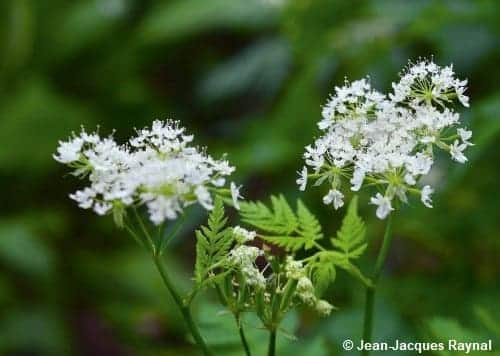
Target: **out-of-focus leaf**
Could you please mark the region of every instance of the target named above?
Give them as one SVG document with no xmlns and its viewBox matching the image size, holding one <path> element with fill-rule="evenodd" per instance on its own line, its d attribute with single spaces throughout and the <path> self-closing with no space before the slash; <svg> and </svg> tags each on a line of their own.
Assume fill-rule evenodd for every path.
<svg viewBox="0 0 500 356">
<path fill-rule="evenodd" d="M 165 318 L 172 328 L 175 323 L 180 323 L 182 326 L 174 332 L 183 332 L 183 327 L 180 314 L 170 294 L 162 282 L 160 276 L 148 254 L 144 252 L 136 250 L 136 244 L 133 251 L 120 251 L 114 254 L 107 252 L 105 256 L 101 254 L 91 255 L 83 253 L 75 260 L 74 264 L 78 269 L 76 273 L 79 277 L 83 286 L 82 292 L 91 300 L 95 295 L 99 299 L 94 302 L 103 305 L 108 310 L 120 313 L 107 315 L 118 324 L 118 320 L 128 319 L 130 321 L 137 317 L 136 310 L 143 308 L 166 318 Z M 190 276 L 179 268 L 179 262 L 173 255 L 166 253 L 164 257 L 170 277 L 183 296 L 188 289 Z M 119 308 L 109 308 L 112 306 L 126 301 L 131 308 L 125 311 Z M 116 301 L 116 295 L 120 295 L 120 300 Z"/>
<path fill-rule="evenodd" d="M 0 353 L 13 355 L 15 354 L 66 355 L 71 354 L 69 342 L 70 338 L 67 332 L 67 328 L 57 313 L 49 309 L 36 308 L 24 309 L 6 310 L 0 321 Z"/>
<path fill-rule="evenodd" d="M 448 23 L 458 19 L 463 20 L 464 13 L 471 12 L 475 6 L 472 2 L 467 2 L 466 6 L 460 6 L 466 3 L 463 1 L 456 1 L 457 6 L 448 6 L 443 2 L 438 2 L 426 1 L 424 4 L 424 9 L 418 13 L 419 16 L 414 16 L 407 30 L 409 34 L 417 38 L 421 38 L 437 31 Z M 434 16 L 433 21 L 429 21 L 429 16 Z"/>
<path fill-rule="evenodd" d="M 243 354 L 240 338 L 238 333 L 233 315 L 221 307 L 207 303 L 203 303 L 200 307 L 200 312 L 198 316 L 198 320 L 201 331 L 211 348 L 215 350 L 217 355 L 232 356 L 238 356 Z M 289 313 L 282 322 L 281 327 L 277 334 L 277 355 L 288 354 L 285 350 L 290 350 L 298 346 L 303 347 L 306 351 L 309 347 L 313 349 L 318 347 L 316 344 L 302 343 L 292 339 L 295 331 L 298 325 L 298 316 L 294 313 Z M 243 323 L 246 336 L 253 355 L 265 355 L 267 351 L 268 332 L 262 328 L 262 324 L 254 314 L 243 315 Z"/>
<path fill-rule="evenodd" d="M 43 276 L 47 276 L 54 272 L 54 258 L 53 251 L 38 237 L 32 234 L 24 225 L 4 223 L 0 225 L 0 259 L 5 264 L 11 268 L 25 274 L 37 277 Z"/>
<path fill-rule="evenodd" d="M 478 161 L 483 154 L 491 149 L 492 143 L 496 142 L 500 136 L 500 93 L 496 93 L 473 106 L 471 115 L 472 122 L 473 140 L 474 146 L 469 149 L 470 153 L 466 154 L 469 161 L 467 165 L 461 165 L 453 169 L 452 173 L 448 178 L 448 189 L 453 189 L 461 180 L 468 173 L 469 164 Z"/>
<path fill-rule="evenodd" d="M 297 160 L 300 156 L 304 145 L 311 140 L 316 127 L 315 123 L 319 114 L 320 100 L 318 91 L 315 85 L 315 74 L 317 70 L 317 62 L 314 61 L 295 76 L 286 93 L 281 99 L 271 116 L 254 120 L 249 127 L 245 129 L 245 139 L 241 148 L 235 151 L 231 156 L 238 164 L 239 169 L 249 172 L 272 170 Z"/>
<path fill-rule="evenodd" d="M 39 173 L 45 171 L 49 165 L 56 166 L 51 156 L 55 151 L 58 140 L 67 138 L 73 130 L 79 130 L 80 125 L 88 124 L 93 121 L 93 116 L 88 109 L 73 100 L 60 96 L 48 83 L 40 79 L 31 79 L 21 86 L 12 95 L 6 96 L 0 102 L 0 141 L 3 147 L 0 151 L 0 171 L 11 173 L 15 171 L 22 172 Z"/>
<path fill-rule="evenodd" d="M 232 314 L 221 306 L 206 304 L 201 306 L 198 318 L 204 336 L 211 347 L 216 348 L 232 348 L 236 352 L 241 348 L 239 335 L 236 327 L 236 323 Z M 249 318 L 245 318 L 244 327 L 248 338 L 252 340 L 258 339 L 265 340 L 265 331 L 256 329 L 261 326 L 258 319 L 252 314 Z"/>
<path fill-rule="evenodd" d="M 428 321 L 427 325 L 432 335 L 433 335 L 441 340 L 446 340 L 452 338 L 463 341 L 471 341 L 480 340 L 479 336 L 474 332 L 463 327 L 460 323 L 455 320 L 447 318 L 438 317 L 434 317 Z"/>
<path fill-rule="evenodd" d="M 331 318 L 323 323 L 319 324 L 318 334 L 323 335 L 331 345 L 330 350 L 335 351 L 334 355 L 351 355 L 353 351 L 347 351 L 342 348 L 342 341 L 350 338 L 357 346 L 361 338 L 363 314 L 360 310 L 350 309 L 336 312 Z M 398 315 L 398 311 L 391 307 L 377 300 L 375 308 L 376 312 L 374 316 L 374 329 L 373 342 L 385 342 L 392 343 L 397 339 L 402 341 L 407 340 L 415 341 L 415 339 L 409 337 L 407 327 Z M 399 355 L 400 353 L 396 351 L 385 351 L 383 355 Z"/>
<path fill-rule="evenodd" d="M 473 133 L 474 137 L 473 142 L 476 146 L 471 151 L 473 155 L 479 155 L 482 150 L 486 150 L 490 144 L 498 138 L 500 134 L 500 93 L 495 93 L 495 94 L 476 104 L 473 108 Z"/>
<path fill-rule="evenodd" d="M 200 97 L 206 101 L 214 101 L 220 99 L 233 97 L 248 92 L 261 97 L 268 97 L 273 95 L 280 87 L 289 71 L 291 63 L 290 49 L 286 41 L 279 38 L 275 38 L 258 42 L 239 53 L 228 61 L 219 65 L 201 80 L 198 90 Z"/>
<path fill-rule="evenodd" d="M 371 18 L 385 20 L 398 23 L 400 25 L 414 19 L 433 1 L 431 0 L 422 0 L 401 2 L 392 0 L 371 0 L 371 6 L 372 14 Z"/>
<path fill-rule="evenodd" d="M 53 51 L 61 56 L 65 56 L 74 53 L 80 49 L 94 44 L 103 38 L 107 34 L 111 34 L 111 32 L 127 13 L 129 5 L 129 0 L 89 0 L 83 1 L 73 2 L 70 8 L 64 12 L 62 23 L 57 26 L 58 30 L 52 34 L 56 35 L 52 38 Z"/>
<path fill-rule="evenodd" d="M 493 49 L 497 48 L 500 44 L 499 38 L 486 28 L 471 24 L 467 26 L 455 24 L 447 26 L 432 34 L 432 37 L 436 38 L 439 47 L 442 51 L 439 57 L 439 62 L 446 63 L 454 63 L 456 67 L 464 71 L 471 70 L 477 62 L 483 58 Z M 466 56 L 461 55 L 464 48 L 467 48 L 468 52 Z"/>
<path fill-rule="evenodd" d="M 296 0 L 292 1 L 287 1 L 284 13 L 283 28 L 285 34 L 291 42 L 294 50 L 301 59 L 325 55 L 330 48 L 333 42 L 331 36 L 347 21 L 351 21 L 355 19 L 357 14 L 363 10 L 363 1 L 355 0 L 347 2 L 343 1 L 319 0 L 312 1 L 308 0 Z"/>
<path fill-rule="evenodd" d="M 1 16 L 3 19 L 3 38 L 1 38 L 0 46 L 1 52 L 0 69 L 7 71 L 12 71 L 22 65 L 27 59 L 31 53 L 33 44 L 33 17 L 31 5 L 28 0 L 10 0 L 0 6 L 5 12 Z"/>
<path fill-rule="evenodd" d="M 497 317 L 498 311 L 495 313 L 488 309 L 477 305 L 474 309 L 476 316 L 484 327 L 498 337 L 500 337 L 500 323 Z"/>
<path fill-rule="evenodd" d="M 279 8 L 260 0 L 209 0 L 178 0 L 171 3 L 161 4 L 147 16 L 140 31 L 141 39 L 148 43 L 169 41 L 213 29 L 251 30 L 265 28 L 276 23 Z"/>
<path fill-rule="evenodd" d="M 12 296 L 12 294 L 13 290 L 8 281 L 6 277 L 6 275 L 1 275 L 0 278 L 0 305 L 4 305 Z"/>
<path fill-rule="evenodd" d="M 437 355 L 448 356 L 456 355 L 456 351 L 450 350 L 447 347 L 449 340 L 455 340 L 458 342 L 467 342 L 471 343 L 474 342 L 478 343 L 483 342 L 487 342 L 490 340 L 489 336 L 474 331 L 463 326 L 457 321 L 453 319 L 438 317 L 434 317 L 427 322 L 427 331 L 430 333 L 432 341 L 439 341 L 445 343 L 445 350 L 435 352 Z M 485 351 L 476 351 L 472 350 L 467 355 L 483 355 Z M 493 350 L 490 354 L 498 356 L 500 352 Z"/>
<path fill-rule="evenodd" d="M 308 337 L 301 338 L 294 342 L 289 342 L 280 352 L 285 355 L 293 355 L 295 354 L 299 355 L 316 356 L 324 356 L 331 355 L 331 349 L 326 346 L 326 341 L 321 337 L 310 337 L 308 334 Z"/>
</svg>

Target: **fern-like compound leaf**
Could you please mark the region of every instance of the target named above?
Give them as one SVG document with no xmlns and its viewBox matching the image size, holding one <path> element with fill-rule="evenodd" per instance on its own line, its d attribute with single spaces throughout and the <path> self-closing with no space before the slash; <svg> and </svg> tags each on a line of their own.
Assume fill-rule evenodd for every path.
<svg viewBox="0 0 500 356">
<path fill-rule="evenodd" d="M 274 234 L 281 234 L 286 235 L 291 233 L 297 228 L 298 222 L 296 217 L 285 198 L 281 194 L 279 197 L 271 196 L 271 201 L 272 209 L 269 208 L 261 202 L 245 202 L 240 204 L 240 213 L 243 221 L 248 224 L 260 230 Z"/>
<path fill-rule="evenodd" d="M 304 248 L 309 249 L 313 247 L 316 240 L 322 239 L 323 237 L 322 229 L 320 224 L 316 217 L 308 210 L 301 200 L 297 200 L 297 213 L 299 225 L 299 233 L 305 240 L 304 244 Z"/>
<path fill-rule="evenodd" d="M 282 195 L 271 197 L 271 208 L 260 202 L 241 203 L 240 213 L 243 221 L 261 231 L 260 237 L 266 241 L 290 251 L 294 252 L 300 249 L 311 249 L 319 239 L 323 238 L 323 234 L 319 222 L 315 217 L 299 199 L 296 210 L 294 212 L 284 197 Z"/>
<path fill-rule="evenodd" d="M 196 257 L 194 274 L 194 278 L 197 285 L 200 286 L 206 281 L 212 270 L 212 267 L 226 257 L 233 243 L 233 236 L 230 228 L 226 226 L 227 221 L 222 200 L 216 199 L 214 207 L 209 216 L 207 226 L 203 226 L 195 232 L 196 238 Z"/>
<path fill-rule="evenodd" d="M 333 283 L 336 277 L 336 265 L 334 261 L 334 257 L 327 251 L 319 252 L 316 255 L 317 258 L 309 265 L 316 290 L 318 295 L 322 295 L 325 291 L 329 285 Z"/>
<path fill-rule="evenodd" d="M 360 257 L 367 247 L 366 241 L 365 243 L 366 229 L 365 224 L 358 214 L 357 207 L 357 195 L 351 201 L 347 210 L 347 212 L 342 222 L 341 228 L 338 230 L 336 238 L 331 238 L 331 244 L 344 253 L 347 259 L 355 259 Z"/>
</svg>

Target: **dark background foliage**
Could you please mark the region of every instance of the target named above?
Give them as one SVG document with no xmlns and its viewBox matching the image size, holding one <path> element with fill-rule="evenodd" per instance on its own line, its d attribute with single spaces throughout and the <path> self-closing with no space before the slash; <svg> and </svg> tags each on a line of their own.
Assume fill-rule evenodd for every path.
<svg viewBox="0 0 500 356">
<path fill-rule="evenodd" d="M 499 338 L 499 321 L 500 179 L 499 141 L 500 135 L 500 40 L 500 1 L 294 0 L 98 0 L 76 1 L 50 0 L 5 0 L 0 3 L 0 174 L 1 190 L 0 248 L 0 354 L 27 355 L 168 355 L 197 353 L 185 337 L 186 330 L 147 255 L 112 225 L 112 218 L 99 218 L 90 212 L 79 210 L 66 196 L 80 184 L 51 158 L 58 141 L 83 125 L 107 134 L 114 129 L 121 140 L 156 118 L 178 118 L 215 157 L 225 151 L 238 168 L 236 180 L 244 184 L 244 196 L 256 200 L 281 191 L 292 199 L 301 196 L 320 217 L 326 231 L 333 233 L 338 226 L 341 214 L 321 205 L 321 188 L 300 195 L 294 182 L 304 146 L 318 134 L 316 123 L 327 95 L 347 77 L 354 80 L 369 73 L 374 86 L 386 92 L 407 60 L 430 55 L 441 65 L 453 62 L 458 75 L 470 79 L 471 108 L 463 111 L 463 120 L 473 129 L 475 146 L 470 149 L 470 161 L 465 165 L 451 164 L 449 159 L 439 160 L 430 178 L 437 189 L 433 209 L 425 209 L 415 200 L 396 215 L 395 239 L 381 283 L 375 326 L 378 339 L 445 340 L 449 337 L 478 340 Z M 362 285 L 340 273 L 328 296 L 340 309 L 327 319 L 319 319 L 305 311 L 291 316 L 279 338 L 283 355 L 287 348 L 308 355 L 341 354 L 341 340 L 361 336 Z M 241 355 L 231 318 L 221 313 L 209 294 L 199 299 L 195 312 L 218 355 Z M 193 261 L 193 229 L 205 220 L 205 213 L 196 209 L 166 259 L 181 287 L 188 287 Z M 362 270 L 370 272 L 384 225 L 375 219 L 372 207 L 361 209 L 369 225 L 370 248 L 362 263 Z M 247 323 L 257 355 L 264 334 L 251 319 Z M 286 339 L 286 333 L 296 333 L 298 341 Z"/>
</svg>

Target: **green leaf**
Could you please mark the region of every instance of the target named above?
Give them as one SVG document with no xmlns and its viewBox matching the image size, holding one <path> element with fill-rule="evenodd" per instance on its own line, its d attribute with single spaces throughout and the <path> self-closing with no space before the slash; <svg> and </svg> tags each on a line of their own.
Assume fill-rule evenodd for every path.
<svg viewBox="0 0 500 356">
<path fill-rule="evenodd" d="M 299 224 L 295 215 L 282 194 L 279 197 L 271 196 L 272 210 L 261 202 L 254 202 L 242 203 L 240 209 L 240 213 L 243 221 L 263 231 L 280 235 L 286 235 L 291 233 L 296 229 Z"/>
<path fill-rule="evenodd" d="M 358 200 L 357 196 L 354 196 L 350 203 L 346 214 L 342 222 L 341 228 L 337 233 L 337 237 L 331 239 L 331 243 L 345 254 L 347 260 L 359 258 L 366 249 L 367 245 L 365 241 L 366 229 L 364 222 L 359 216 L 357 210 L 357 204 Z"/>
<path fill-rule="evenodd" d="M 241 340 L 235 323 L 234 316 L 227 312 L 222 312 L 219 305 L 210 304 L 207 300 L 203 300 L 198 309 L 197 320 L 201 332 L 206 339 L 207 343 L 217 356 L 239 356 L 243 354 Z M 286 355 L 290 354 L 289 350 L 293 348 L 300 348 L 300 351 L 304 350 L 304 355 L 325 355 L 325 353 L 314 353 L 315 347 L 312 353 L 306 352 L 311 348 L 310 343 L 300 340 L 291 342 L 289 335 L 297 330 L 299 319 L 296 312 L 292 311 L 285 316 L 278 330 L 277 345 L 277 355 Z M 244 328 L 245 334 L 253 355 L 266 355 L 268 346 L 268 333 L 266 329 L 262 327 L 262 323 L 254 313 L 245 313 L 240 315 L 240 321 Z"/>
<path fill-rule="evenodd" d="M 233 98 L 240 95 L 255 95 L 261 98 L 274 96 L 280 88 L 291 68 L 291 55 L 288 43 L 281 38 L 274 38 L 266 40 L 260 41 L 253 44 L 227 61 L 218 65 L 205 76 L 201 80 L 197 90 L 198 94 L 203 101 L 208 104 L 222 99 Z"/>
<path fill-rule="evenodd" d="M 477 342 L 483 339 L 478 333 L 463 326 L 457 321 L 453 319 L 441 317 L 435 317 L 427 321 L 427 328 L 433 340 L 440 341 L 447 343 L 451 339 L 458 340 L 461 342 Z M 454 353 L 447 350 L 439 351 L 437 355 L 450 356 Z M 480 355 L 480 352 L 472 352 L 471 355 Z"/>
<path fill-rule="evenodd" d="M 200 0 L 178 0 L 178 1 L 161 4 L 148 15 L 141 28 L 141 39 L 148 43 L 165 43 L 165 41 L 174 40 L 191 35 L 195 35 L 204 31 L 220 28 L 227 29 L 244 29 L 248 30 L 261 28 L 274 24 L 279 10 L 258 0 L 212 0 L 208 1 Z"/>
<path fill-rule="evenodd" d="M 336 277 L 336 273 L 335 264 L 328 260 L 324 260 L 320 257 L 318 261 L 311 265 L 312 271 L 312 277 L 316 290 L 317 294 L 321 296 L 325 292 L 329 285 L 334 282 Z"/>
<path fill-rule="evenodd" d="M 299 199 L 298 199 L 296 212 L 293 211 L 288 203 L 281 194 L 279 197 L 271 196 L 271 209 L 261 202 L 251 202 L 241 204 L 240 214 L 244 222 L 264 232 L 261 236 L 262 239 L 273 244 L 284 248 L 289 251 L 296 251 L 300 249 L 310 249 L 315 245 L 316 241 L 323 237 L 321 226 L 316 218 Z"/>
<path fill-rule="evenodd" d="M 58 167 L 57 163 L 51 159 L 51 155 L 55 152 L 58 140 L 65 139 L 69 136 L 72 130 L 78 131 L 80 125 L 90 124 L 98 115 L 89 110 L 87 106 L 59 94 L 48 81 L 42 78 L 27 78 L 18 89 L 1 97 L 0 108 L 0 142 L 6 147 L 16 147 L 16 149 L 8 149 L 0 150 L 0 171 L 18 174 L 39 174 Z M 28 144 L 19 145 L 20 136 Z"/>
<path fill-rule="evenodd" d="M 275 217 L 279 220 L 283 221 L 288 227 L 287 232 L 291 232 L 295 230 L 298 224 L 297 219 L 293 211 L 290 207 L 283 195 L 278 196 L 280 197 L 271 196 L 272 206 L 275 212 Z"/>
<path fill-rule="evenodd" d="M 318 293 L 321 294 L 328 285 L 334 282 L 336 276 L 335 271 L 335 267 L 338 267 L 344 270 L 359 280 L 367 286 L 371 287 L 374 285 L 369 278 L 365 277 L 358 267 L 349 261 L 344 253 L 337 251 L 318 251 L 316 254 L 309 258 L 308 268 L 310 268 L 314 281 L 318 288 Z"/>
<path fill-rule="evenodd" d="M 343 265 L 339 263 L 339 267 L 343 268 L 345 270 L 364 284 L 369 287 L 373 287 L 374 286 L 372 282 L 369 278 L 365 277 L 359 268 L 353 264 L 349 262 Z"/>
<path fill-rule="evenodd" d="M 309 249 L 313 247 L 315 241 L 323 238 L 323 235 L 320 223 L 317 219 L 306 207 L 301 200 L 297 200 L 297 213 L 299 225 L 299 233 L 304 236 L 306 240 L 304 248 Z"/>
<path fill-rule="evenodd" d="M 214 207 L 208 218 L 208 226 L 203 226 L 195 232 L 197 241 L 196 246 L 195 279 L 196 284 L 200 287 L 208 281 L 212 284 L 216 280 L 208 278 L 214 265 L 226 257 L 233 242 L 232 232 L 230 228 L 226 226 L 227 221 L 222 200 L 217 198 L 215 202 Z"/>
<path fill-rule="evenodd" d="M 114 31 L 125 18 L 129 11 L 129 5 L 124 1 L 107 2 L 95 1 L 85 1 L 83 2 L 74 2 L 69 6 L 65 12 L 65 16 L 61 18 L 58 24 L 58 30 L 51 33 L 53 36 L 48 47 L 51 51 L 51 55 L 65 59 L 83 49 L 101 45 L 107 39 L 111 36 L 117 36 L 118 31 Z"/>
<path fill-rule="evenodd" d="M 4 11 L 2 34 L 0 62 L 0 74 L 12 72 L 22 66 L 29 58 L 33 50 L 35 33 L 33 4 L 29 1 L 25 0 L 13 0 L 6 1 L 0 9 Z"/>
<path fill-rule="evenodd" d="M 47 244 L 40 237 L 36 235 L 25 226 L 18 224 L 4 224 L 0 225 L 0 261 L 12 268 L 24 274 L 38 278 L 51 276 L 54 272 L 55 257 L 53 252 Z"/>
<path fill-rule="evenodd" d="M 22 354 L 22 350 L 30 350 L 33 354 L 37 354 L 41 355 L 46 354 L 67 354 L 71 348 L 69 334 L 67 324 L 62 316 L 55 310 L 45 306 L 23 306 L 15 308 L 6 308 L 0 321 L 0 353 L 5 355 L 8 354 Z"/>
<path fill-rule="evenodd" d="M 324 293 L 328 286 L 335 281 L 336 275 L 336 266 L 345 266 L 345 256 L 337 251 L 319 251 L 311 257 L 308 266 L 311 272 L 312 278 L 318 294 L 320 295 Z"/>
<path fill-rule="evenodd" d="M 335 250 L 321 251 L 310 257 L 308 266 L 311 270 L 312 275 L 320 295 L 335 278 L 335 267 L 339 267 L 358 279 L 364 284 L 368 286 L 373 285 L 370 279 L 364 276 L 357 266 L 352 263 L 350 259 L 357 259 L 363 254 L 367 247 L 365 240 L 366 230 L 365 224 L 358 214 L 357 209 L 358 196 L 354 196 L 350 203 L 340 229 L 337 233 L 337 237 L 330 240 Z M 297 214 L 310 223 L 306 224 L 301 220 L 300 226 L 309 226 L 308 234 L 321 234 L 319 224 L 314 224 L 315 217 L 307 213 Z"/>
<path fill-rule="evenodd" d="M 481 323 L 484 327 L 497 336 L 500 336 L 500 323 L 490 311 L 480 306 L 476 306 L 474 309 L 477 318 Z"/>
<path fill-rule="evenodd" d="M 259 236 L 264 240 L 277 246 L 285 249 L 288 251 L 297 251 L 310 245 L 310 241 L 309 238 L 302 236 L 287 236 L 289 235 L 281 236 L 269 236 L 263 235 Z"/>
</svg>

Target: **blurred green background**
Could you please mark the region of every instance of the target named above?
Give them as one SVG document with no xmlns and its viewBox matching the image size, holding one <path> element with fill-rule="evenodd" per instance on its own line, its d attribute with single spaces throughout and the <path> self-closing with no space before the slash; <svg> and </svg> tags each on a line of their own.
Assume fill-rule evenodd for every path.
<svg viewBox="0 0 500 356">
<path fill-rule="evenodd" d="M 342 215 L 321 205 L 321 188 L 299 194 L 295 182 L 303 148 L 318 133 L 316 123 L 328 94 L 347 77 L 354 80 L 369 73 L 374 86 L 386 92 L 407 60 L 433 55 L 436 62 L 443 65 L 453 62 L 458 75 L 470 79 L 471 108 L 463 112 L 463 120 L 473 129 L 475 146 L 469 150 L 470 161 L 465 165 L 452 164 L 447 158 L 438 161 L 430 178 L 437 190 L 433 209 L 426 209 L 417 201 L 397 213 L 395 239 L 381 283 L 376 315 L 375 334 L 377 339 L 444 340 L 455 338 L 478 341 L 491 338 L 499 345 L 500 318 L 500 158 L 500 1 L 276 0 L 99 0 L 77 1 L 49 0 L 3 0 L 0 5 L 0 162 L 1 199 L 0 240 L 0 355 L 196 355 L 196 351 L 185 338 L 186 331 L 148 256 L 112 225 L 112 220 L 79 209 L 66 196 L 81 184 L 51 158 L 58 141 L 83 125 L 124 138 L 156 118 L 177 118 L 196 135 L 196 141 L 216 156 L 225 151 L 238 168 L 236 180 L 244 185 L 244 197 L 257 200 L 281 191 L 291 198 L 302 197 L 320 217 L 326 231 L 334 232 Z M 328 295 L 339 310 L 326 320 L 304 312 L 291 315 L 279 337 L 281 354 L 341 355 L 341 340 L 360 337 L 364 292 L 361 285 L 341 273 Z M 220 355 L 242 355 L 231 317 L 222 313 L 209 294 L 199 298 L 195 311 L 209 342 Z M 192 230 L 204 221 L 206 214 L 197 209 L 166 259 L 182 287 L 189 283 L 194 252 Z M 370 273 L 383 228 L 371 207 L 361 210 L 369 225 L 370 252 L 363 258 L 362 269 Z M 247 324 L 256 356 L 262 354 L 266 336 L 251 319 Z M 287 340 L 286 333 L 297 335 L 298 341 Z"/>
</svg>

